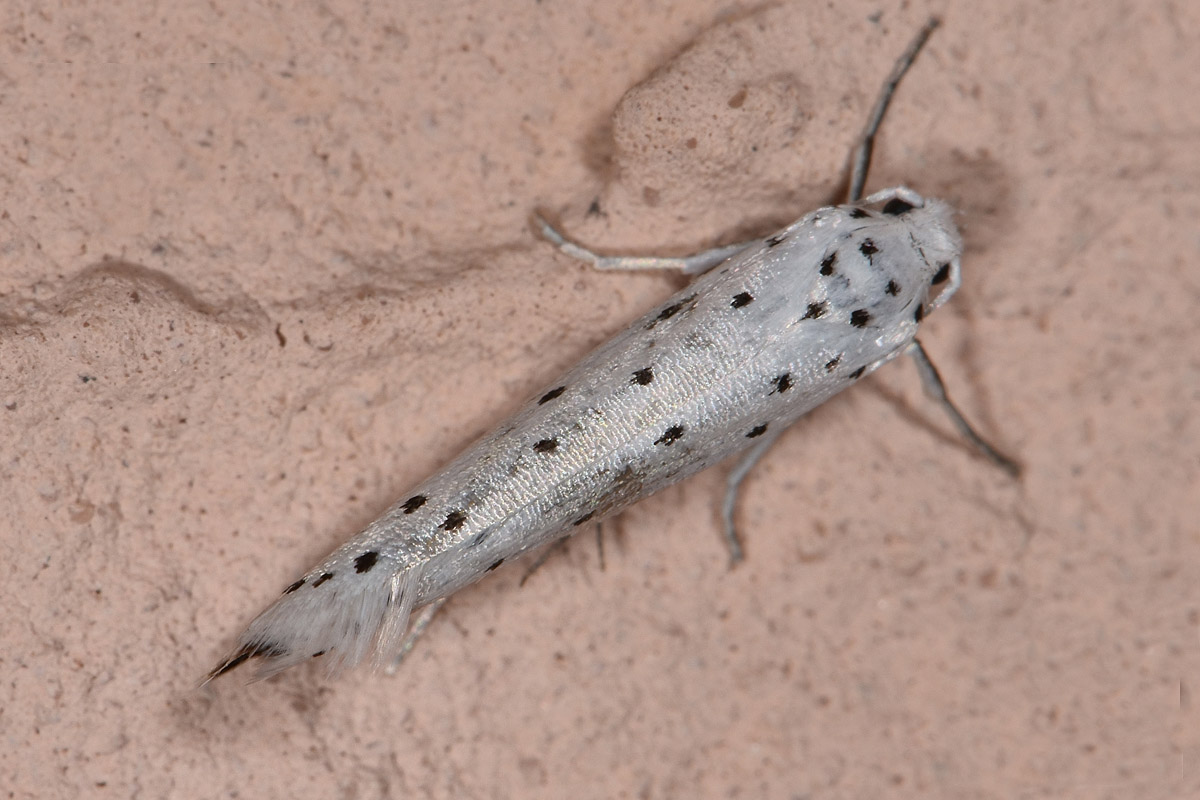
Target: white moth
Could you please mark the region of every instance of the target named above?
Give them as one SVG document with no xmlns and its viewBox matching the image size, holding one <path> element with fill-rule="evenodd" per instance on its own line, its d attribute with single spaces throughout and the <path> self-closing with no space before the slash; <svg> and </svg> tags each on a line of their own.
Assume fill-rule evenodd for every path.
<svg viewBox="0 0 1200 800">
<path fill-rule="evenodd" d="M 960 283 L 961 241 L 948 206 L 903 187 L 884 190 L 859 202 L 875 133 L 895 86 L 938 21 L 930 20 L 900 60 L 880 97 L 854 161 L 848 205 L 818 209 L 769 237 L 682 259 L 602 258 L 566 240 L 543 221 L 543 234 L 566 252 L 604 268 L 678 268 L 701 277 L 609 341 L 537 396 L 514 418 L 473 445 L 298 580 L 241 635 L 234 650 L 208 677 L 216 677 L 251 659 L 260 660 L 259 678 L 319 656 L 333 670 L 354 665 L 370 655 L 382 666 L 404 654 L 412 609 L 436 609 L 442 600 L 509 559 L 570 533 L 738 452 L 750 451 L 730 476 L 724 512 L 733 558 L 741 558 L 732 522 L 737 487 L 753 463 L 791 422 L 902 353 L 913 354 L 927 385 L 967 437 L 990 458 L 1014 472 L 1015 466 L 984 443 L 949 403 L 935 371 L 915 338 L 921 319 L 950 299 Z"/>
</svg>

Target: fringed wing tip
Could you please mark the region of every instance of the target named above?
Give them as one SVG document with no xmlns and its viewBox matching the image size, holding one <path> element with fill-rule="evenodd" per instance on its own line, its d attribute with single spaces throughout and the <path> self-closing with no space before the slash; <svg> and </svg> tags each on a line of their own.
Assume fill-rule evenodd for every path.
<svg viewBox="0 0 1200 800">
<path fill-rule="evenodd" d="M 257 681 L 314 658 L 322 658 L 330 677 L 359 664 L 371 653 L 374 667 L 382 668 L 401 651 L 415 598 L 419 569 L 403 569 L 372 583 L 361 581 L 344 586 L 332 595 L 316 596 L 287 592 L 250 624 L 233 652 L 205 677 L 202 686 L 256 658 L 260 660 L 250 681 Z"/>
<path fill-rule="evenodd" d="M 205 686 L 217 678 L 222 676 L 235 669 L 253 656 L 253 651 L 248 648 L 243 648 L 232 656 L 227 658 L 220 664 L 209 672 L 207 674 L 201 682 L 200 687 Z"/>
<path fill-rule="evenodd" d="M 233 671 L 251 659 L 263 659 L 256 670 L 251 674 L 246 682 L 255 682 L 266 678 L 296 663 L 296 659 L 283 660 L 287 653 L 277 646 L 269 643 L 245 644 L 235 651 L 207 674 L 200 683 L 201 687 L 226 674 Z"/>
</svg>

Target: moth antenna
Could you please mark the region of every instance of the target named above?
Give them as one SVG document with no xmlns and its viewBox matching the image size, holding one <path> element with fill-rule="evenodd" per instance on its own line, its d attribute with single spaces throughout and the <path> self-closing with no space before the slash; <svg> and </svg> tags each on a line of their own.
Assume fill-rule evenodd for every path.
<svg viewBox="0 0 1200 800">
<path fill-rule="evenodd" d="M 855 203 L 861 200 L 873 153 L 875 138 L 893 96 L 901 80 L 912 65 L 932 33 L 942 23 L 938 17 L 930 17 L 900 57 L 886 81 L 873 109 L 858 147 L 853 155 L 851 177 L 847 199 L 847 203 Z"/>
</svg>

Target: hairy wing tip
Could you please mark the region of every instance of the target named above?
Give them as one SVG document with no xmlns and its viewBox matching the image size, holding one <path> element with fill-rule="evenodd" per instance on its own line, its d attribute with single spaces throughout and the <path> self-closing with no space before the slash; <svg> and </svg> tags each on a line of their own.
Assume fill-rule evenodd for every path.
<svg viewBox="0 0 1200 800">
<path fill-rule="evenodd" d="M 287 593 L 252 622 L 230 655 L 207 675 L 202 686 L 256 658 L 259 662 L 251 681 L 261 680 L 311 659 L 322 657 L 327 674 L 331 677 L 356 666 L 373 655 L 371 660 L 376 668 L 383 666 L 402 648 L 416 594 L 419 570 L 409 569 L 371 583 L 361 581 L 330 599 Z"/>
<path fill-rule="evenodd" d="M 249 660 L 260 657 L 264 660 L 251 680 L 260 680 L 277 670 L 271 668 L 271 664 L 289 654 L 285 649 L 277 645 L 267 642 L 254 642 L 245 644 L 236 650 L 206 675 L 201 684 L 202 686 L 236 669 Z"/>
</svg>

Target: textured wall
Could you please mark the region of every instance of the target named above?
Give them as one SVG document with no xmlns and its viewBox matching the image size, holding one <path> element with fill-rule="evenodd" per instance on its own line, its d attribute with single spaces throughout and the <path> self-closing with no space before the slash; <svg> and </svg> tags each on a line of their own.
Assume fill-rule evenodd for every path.
<svg viewBox="0 0 1200 800">
<path fill-rule="evenodd" d="M 902 12 L 863 2 L 797 2 L 737 10 L 723 2 L 331 4 L 280 9 L 136 2 L 8 5 L 0 38 L 0 783 L 5 797 L 730 797 L 1178 798 L 1198 793 L 1200 636 L 1200 320 L 1200 13 L 1192 3 L 920 3 Z M 848 151 L 893 60 L 932 8 L 946 19 L 895 99 L 869 188 L 903 183 L 962 209 L 965 287 L 922 336 L 966 414 L 1027 467 L 1018 483 L 971 455 L 921 393 L 910 364 L 895 363 L 797 425 L 747 483 L 740 517 L 749 559 L 731 573 L 719 537 L 720 468 L 665 492 L 606 524 L 603 570 L 589 529 L 519 589 L 522 566 L 507 567 L 455 598 L 396 677 L 356 672 L 332 683 L 312 667 L 247 687 L 234 678 L 195 688 L 245 623 L 303 570 L 590 348 L 681 285 L 671 276 L 598 274 L 557 254 L 527 227 L 530 209 L 545 207 L 577 238 L 608 251 L 680 253 L 770 230 L 835 197 Z"/>
</svg>

